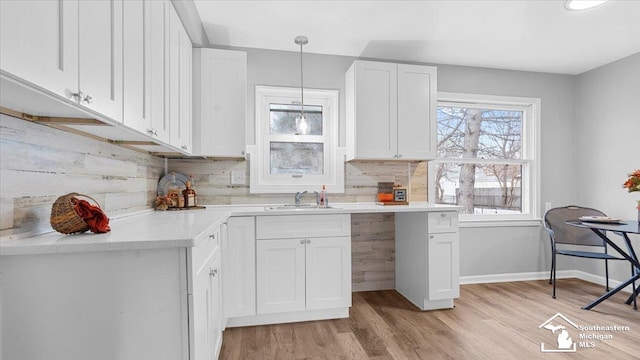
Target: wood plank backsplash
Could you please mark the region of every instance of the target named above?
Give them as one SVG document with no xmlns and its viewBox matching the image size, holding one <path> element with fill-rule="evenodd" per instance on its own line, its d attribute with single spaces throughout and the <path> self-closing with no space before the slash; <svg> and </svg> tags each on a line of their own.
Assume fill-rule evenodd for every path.
<svg viewBox="0 0 640 360">
<path fill-rule="evenodd" d="M 94 197 L 109 216 L 118 215 L 151 208 L 155 197 L 158 181 L 164 174 L 164 159 L 74 134 L 0 114 L 0 229 L 3 235 L 10 233 L 51 231 L 49 220 L 52 203 L 60 196 L 73 191 Z M 352 219 L 352 275 L 354 291 L 389 289 L 394 287 L 394 214 L 353 214 Z M 249 194 L 249 166 L 246 160 L 170 159 L 167 170 L 194 176 L 200 204 L 232 204 L 287 203 L 293 201 L 293 194 Z M 345 193 L 328 195 L 329 202 L 371 202 L 376 200 L 377 183 L 383 181 L 407 185 L 410 201 L 427 201 L 427 167 L 425 162 L 355 161 L 345 164 Z M 230 175 L 233 170 L 246 171 L 246 185 L 230 185 Z M 315 201 L 314 195 L 309 195 L 304 202 Z"/>
<path fill-rule="evenodd" d="M 155 198 L 158 180 L 164 171 L 164 160 L 147 154 L 127 149 L 122 147 L 0 114 L 0 216 L 2 233 L 13 233 L 51 231 L 49 220 L 52 203 L 60 196 L 72 192 L 76 192 L 93 197 L 108 215 L 112 216 L 150 208 Z"/>
</svg>

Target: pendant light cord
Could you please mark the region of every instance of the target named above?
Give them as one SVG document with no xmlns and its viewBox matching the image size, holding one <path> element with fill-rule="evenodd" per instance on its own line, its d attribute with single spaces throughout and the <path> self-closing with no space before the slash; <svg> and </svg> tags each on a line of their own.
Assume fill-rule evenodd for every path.
<svg viewBox="0 0 640 360">
<path fill-rule="evenodd" d="M 309 39 L 305 36 L 299 36 L 295 38 L 295 43 L 300 45 L 300 63 L 301 85 L 301 115 L 304 119 L 304 93 L 303 72 L 303 45 L 307 44 Z"/>
<path fill-rule="evenodd" d="M 301 82 L 301 114 L 304 118 L 304 94 L 303 75 L 303 42 L 300 42 L 300 62 Z"/>
</svg>

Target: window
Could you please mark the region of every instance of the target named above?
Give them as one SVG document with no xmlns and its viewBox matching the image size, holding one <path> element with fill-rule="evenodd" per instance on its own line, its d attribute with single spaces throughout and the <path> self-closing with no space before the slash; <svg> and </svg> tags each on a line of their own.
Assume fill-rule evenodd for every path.
<svg viewBox="0 0 640 360">
<path fill-rule="evenodd" d="M 305 89 L 305 98 L 304 111 L 306 121 L 301 123 L 297 118 L 301 111 L 299 88 L 289 88 L 256 86 L 256 146 L 250 150 L 251 181 L 250 192 L 255 193 L 289 193 L 299 191 L 312 191 L 326 185 L 328 191 L 337 192 L 344 192 L 344 149 L 338 149 L 338 90 Z"/>
<path fill-rule="evenodd" d="M 437 158 L 431 167 L 433 183 L 432 196 L 437 204 L 454 204 L 462 206 L 460 220 L 524 220 L 537 218 L 539 206 L 538 195 L 539 172 L 538 155 L 539 112 L 540 100 L 531 98 L 486 96 L 466 94 L 438 93 L 437 117 L 438 141 Z"/>
</svg>

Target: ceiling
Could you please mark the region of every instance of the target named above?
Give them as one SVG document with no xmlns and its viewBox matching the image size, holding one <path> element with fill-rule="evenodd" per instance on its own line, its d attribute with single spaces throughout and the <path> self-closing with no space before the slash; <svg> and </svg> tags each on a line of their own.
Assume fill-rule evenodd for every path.
<svg viewBox="0 0 640 360">
<path fill-rule="evenodd" d="M 395 60 L 568 74 L 578 74 L 636 53 L 640 52 L 640 0 L 613 0 L 593 9 L 582 11 L 565 11 L 561 0 L 452 0 L 404 1 L 360 0 L 346 1 L 328 0 L 306 1 L 233 0 L 229 1 L 207 0 L 193 0 L 210 45 L 296 51 L 300 51 L 293 39 L 298 35 L 307 35 L 310 43 L 304 47 L 305 53 L 312 53 Z"/>
</svg>

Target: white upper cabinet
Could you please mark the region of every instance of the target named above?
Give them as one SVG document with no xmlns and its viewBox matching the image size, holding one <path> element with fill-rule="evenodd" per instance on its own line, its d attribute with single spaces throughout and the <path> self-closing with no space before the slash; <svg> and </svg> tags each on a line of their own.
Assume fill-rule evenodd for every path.
<svg viewBox="0 0 640 360">
<path fill-rule="evenodd" d="M 76 102 L 82 106 L 118 122 L 122 119 L 122 0 L 100 1 L 72 1 L 0 1 L 1 23 L 1 70 L 5 73 L 18 78 L 48 92 Z"/>
<path fill-rule="evenodd" d="M 149 90 L 145 81 L 145 56 L 148 49 L 146 45 L 147 40 L 145 36 L 147 28 L 147 19 L 145 15 L 147 1 L 139 0 L 126 0 L 123 5 L 123 31 L 126 35 L 123 39 L 123 96 L 123 120 L 124 124 L 132 128 L 141 132 L 145 132 L 150 129 L 150 117 L 145 106 L 146 94 Z"/>
<path fill-rule="evenodd" d="M 435 67 L 414 65 L 398 64 L 398 128 L 397 132 L 398 156 L 402 159 L 412 159 L 419 160 L 432 159 L 436 158 L 437 140 L 437 121 L 436 117 L 437 101 L 437 72 Z"/>
<path fill-rule="evenodd" d="M 183 51 L 182 47 L 177 45 L 184 35 L 179 34 L 181 25 L 170 3 L 164 0 L 125 0 L 124 5 L 123 26 L 125 34 L 124 41 L 124 107 L 123 116 L 125 125 L 165 143 L 170 143 L 170 128 L 168 112 L 169 93 L 168 74 L 171 65 L 165 61 L 169 56 L 170 40 L 168 36 L 173 29 L 173 39 L 175 43 L 172 56 L 174 69 L 179 69 L 182 61 L 179 57 Z M 190 81 L 190 73 L 187 79 L 183 79 L 183 75 L 176 70 L 173 81 Z M 176 112 L 181 111 L 180 105 L 184 100 L 175 99 L 175 103 L 170 108 Z M 173 10 L 173 26 L 169 26 L 170 14 Z M 176 121 L 176 126 L 184 116 L 180 113 Z M 180 93 L 182 97 L 183 91 L 178 88 L 174 94 Z M 183 110 L 190 111 L 190 107 L 186 106 Z M 176 132 L 180 134 L 181 129 L 177 127 Z M 184 40 L 182 45 L 188 43 Z M 188 66 L 184 71 L 188 71 Z"/>
<path fill-rule="evenodd" d="M 104 0 L 86 1 L 70 0 L 50 1 L 0 1 L 0 67 L 3 83 L 27 89 L 31 97 L 3 96 L 3 106 L 35 115 L 74 117 L 93 117 L 113 127 L 103 126 L 67 125 L 71 128 L 110 140 L 138 143 L 152 151 L 156 150 L 190 154 L 192 145 L 192 47 L 190 39 L 171 2 L 167 0 Z M 41 97 L 51 95 L 61 105 L 50 111 L 39 106 Z M 148 145 L 148 139 L 154 140 L 157 145 Z"/>
<path fill-rule="evenodd" d="M 192 45 L 188 36 L 174 8 L 171 5 L 169 13 L 169 30 L 168 34 L 169 44 L 169 52 L 168 61 L 169 69 L 168 73 L 169 79 L 168 83 L 169 89 L 168 109 L 170 129 L 170 144 L 186 152 L 191 152 L 192 145 L 191 132 L 191 111 L 192 105 L 191 98 L 192 84 L 191 86 L 192 50 Z"/>
<path fill-rule="evenodd" d="M 394 158 L 397 153 L 397 65 L 392 63 L 381 63 L 365 61 L 356 61 L 347 72 L 346 92 L 347 102 L 347 159 L 387 159 Z"/>
<path fill-rule="evenodd" d="M 79 45 L 79 78 L 77 98 L 80 104 L 116 121 L 122 121 L 122 64 L 123 60 L 122 55 L 122 14 L 123 0 L 111 0 L 109 1 L 79 1 L 78 33 Z"/>
<path fill-rule="evenodd" d="M 202 48 L 193 50 L 194 107 L 193 112 L 194 155 L 213 157 L 245 157 L 245 132 L 247 80 L 247 57 L 245 52 L 228 50 Z"/>
<path fill-rule="evenodd" d="M 78 0 L 74 1 L 0 1 L 0 68 L 3 73 L 8 73 L 55 94 L 61 96 L 77 91 L 78 81 L 78 21 L 62 21 L 68 19 L 78 19 Z"/>
<path fill-rule="evenodd" d="M 426 160 L 435 158 L 436 142 L 436 108 L 437 76 L 436 67 L 365 61 L 356 60 L 346 73 L 346 125 L 347 159 L 378 160 L 398 159 L 403 160 Z"/>
<path fill-rule="evenodd" d="M 145 67 L 146 111 L 150 121 L 148 129 L 143 129 L 143 131 L 151 130 L 149 134 L 166 143 L 170 142 L 170 131 L 168 118 L 166 113 L 168 97 L 166 80 L 168 77 L 168 66 L 165 66 L 165 59 L 168 54 L 168 46 L 166 35 L 168 32 L 168 16 L 171 5 L 168 1 L 164 0 L 160 1 L 156 0 L 145 0 L 146 7 L 145 17 L 146 21 L 145 44 L 146 50 Z"/>
</svg>

